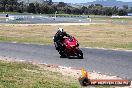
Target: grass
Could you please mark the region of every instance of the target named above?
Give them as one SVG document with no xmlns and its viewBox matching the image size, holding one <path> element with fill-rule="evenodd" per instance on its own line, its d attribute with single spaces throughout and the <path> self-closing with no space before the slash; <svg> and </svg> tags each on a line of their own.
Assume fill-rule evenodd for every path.
<svg viewBox="0 0 132 88">
<path fill-rule="evenodd" d="M 0 61 L 0 88 L 81 88 L 78 82 L 68 77 L 63 75 L 58 72 L 54 72 L 42 69 L 40 69 L 40 67 L 36 65 L 34 65 L 27 63 L 10 62 L 8 62 Z M 44 69 L 44 66 L 43 67 Z"/>
<path fill-rule="evenodd" d="M 56 32 L 57 28 L 60 27 L 64 28 L 66 32 L 77 38 L 81 46 L 86 47 L 92 47 L 109 48 L 114 48 L 128 49 L 132 49 L 132 26 L 130 25 L 109 24 L 100 24 L 82 25 L 71 25 L 71 26 L 63 25 L 57 26 L 59 25 L 26 25 L 6 24 L 1 24 L 0 27 L 0 41 L 3 42 L 14 42 L 25 43 L 42 44 L 53 44 L 52 39 L 52 38 Z"/>
<path fill-rule="evenodd" d="M 0 14 L 6 14 L 19 15 L 31 15 L 33 13 L 29 13 L 25 12 L 23 13 L 13 12 L 0 12 Z"/>
<path fill-rule="evenodd" d="M 97 16 L 93 17 L 95 16 L 91 16 L 92 18 L 92 22 L 101 22 L 112 23 L 110 22 L 115 23 L 124 24 L 122 23 L 127 24 L 131 24 L 132 22 L 132 17 L 128 18 L 112 18 L 109 16 L 104 17 L 106 16 L 102 17 L 104 16 L 101 17 L 100 15 L 99 17 Z"/>
<path fill-rule="evenodd" d="M 55 69 L 53 68 L 48 67 L 44 65 L 32 64 L 33 63 L 24 62 L 20 62 L 4 61 L 0 61 L 0 88 L 84 88 L 82 87 L 81 87 L 77 79 L 78 78 L 74 78 L 69 76 L 62 75 L 62 73 L 55 71 Z M 115 87 L 105 86 L 94 86 L 94 88 L 113 88 Z M 86 88 L 91 88 L 90 86 Z M 53 69 L 54 69 L 53 72 L 52 69 Z M 48 70 L 49 68 L 50 70 Z"/>
</svg>

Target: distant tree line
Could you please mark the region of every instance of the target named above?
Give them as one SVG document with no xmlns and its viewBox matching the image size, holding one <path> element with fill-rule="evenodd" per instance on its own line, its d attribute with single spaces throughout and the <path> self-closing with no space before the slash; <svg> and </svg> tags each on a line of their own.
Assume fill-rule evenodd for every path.
<svg viewBox="0 0 132 88">
<path fill-rule="evenodd" d="M 41 3 L 43 4 L 37 3 L 32 3 L 26 4 L 23 2 L 18 2 L 18 0 L 0 0 L 0 12 L 17 12 L 21 13 L 25 12 L 39 14 L 53 14 L 57 11 L 60 14 L 78 14 L 76 15 L 80 14 L 93 15 L 105 15 L 109 16 L 114 15 L 119 15 L 124 16 L 122 15 L 127 15 L 128 12 L 132 12 L 132 7 L 128 7 L 128 5 L 123 5 L 122 8 L 116 7 L 117 6 L 111 7 L 105 7 L 99 4 L 95 4 L 95 5 L 92 4 L 88 6 L 76 7 L 70 6 L 63 2 L 59 2 L 58 4 L 54 4 L 53 5 L 52 0 L 49 1 L 51 2 L 45 3 Z"/>
</svg>

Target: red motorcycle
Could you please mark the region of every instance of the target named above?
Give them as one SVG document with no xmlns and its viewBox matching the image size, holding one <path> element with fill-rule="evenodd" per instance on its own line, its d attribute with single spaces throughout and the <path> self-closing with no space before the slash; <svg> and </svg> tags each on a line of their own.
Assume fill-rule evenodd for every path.
<svg viewBox="0 0 132 88">
<path fill-rule="evenodd" d="M 65 49 L 59 49 L 58 51 L 61 56 L 67 57 L 76 56 L 80 59 L 83 59 L 83 54 L 79 47 L 79 44 L 77 40 L 73 37 L 71 38 L 73 39 L 68 38 L 64 38 L 62 42 L 63 44 L 63 48 Z"/>
</svg>

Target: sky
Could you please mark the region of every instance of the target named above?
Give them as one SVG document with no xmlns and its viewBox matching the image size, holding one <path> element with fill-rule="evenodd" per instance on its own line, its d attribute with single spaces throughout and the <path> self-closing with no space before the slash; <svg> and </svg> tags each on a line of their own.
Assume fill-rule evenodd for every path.
<svg viewBox="0 0 132 88">
<path fill-rule="evenodd" d="M 83 3 L 95 1 L 96 0 L 51 0 L 55 2 L 59 2 L 72 3 Z M 119 1 L 132 2 L 132 0 L 116 0 Z"/>
</svg>

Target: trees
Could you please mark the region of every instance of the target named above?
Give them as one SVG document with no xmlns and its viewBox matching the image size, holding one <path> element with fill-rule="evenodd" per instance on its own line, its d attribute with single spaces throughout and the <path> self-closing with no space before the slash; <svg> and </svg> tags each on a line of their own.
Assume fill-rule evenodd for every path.
<svg viewBox="0 0 132 88">
<path fill-rule="evenodd" d="M 123 5 L 123 9 L 128 10 L 129 6 L 128 8 L 128 5 Z"/>
<path fill-rule="evenodd" d="M 41 8 L 39 3 L 35 3 L 35 12 L 40 14 L 41 12 Z"/>
<path fill-rule="evenodd" d="M 6 8 L 5 8 L 8 0 L 0 0 L 0 4 L 3 6 L 3 10 L 4 12 Z"/>
<path fill-rule="evenodd" d="M 118 14 L 120 16 L 122 16 L 127 15 L 127 11 L 123 9 L 119 9 Z"/>
<path fill-rule="evenodd" d="M 32 13 L 36 13 L 35 7 L 34 3 L 30 3 L 27 9 L 27 12 Z"/>
<path fill-rule="evenodd" d="M 112 7 L 111 11 L 112 9 L 112 15 L 117 15 L 118 13 L 117 14 L 118 10 L 118 7 L 114 6 L 115 7 Z"/>
<path fill-rule="evenodd" d="M 51 5 L 53 4 L 52 0 L 49 0 L 48 4 Z"/>
<path fill-rule="evenodd" d="M 82 14 L 81 10 L 79 8 L 75 8 L 72 10 L 72 14 Z"/>
<path fill-rule="evenodd" d="M 67 4 L 63 2 L 58 2 L 60 3 L 56 6 L 61 7 L 65 7 Z"/>
<path fill-rule="evenodd" d="M 51 14 L 56 13 L 54 12 L 58 11 L 58 13 L 67 14 L 86 14 L 90 15 L 88 14 L 97 15 L 105 15 L 109 16 L 114 15 L 125 15 L 129 12 L 132 12 L 132 7 L 130 8 L 129 9 L 128 5 L 123 5 L 122 8 L 119 8 L 115 6 L 113 7 L 105 7 L 100 4 L 92 4 L 88 6 L 76 7 L 70 6 L 67 4 L 63 2 L 59 2 L 58 4 L 53 4 L 52 0 L 47 0 L 47 2 L 45 3 L 31 3 L 27 4 L 23 2 L 18 2 L 18 0 L 0 0 L 0 11 L 7 11 L 18 12 L 22 13 L 23 12 L 36 13 L 41 14 L 39 13 Z"/>
<path fill-rule="evenodd" d="M 22 13 L 24 12 L 24 2 L 23 1 L 19 3 L 18 2 L 17 8 L 17 12 Z"/>
<path fill-rule="evenodd" d="M 128 11 L 130 13 L 132 13 L 132 7 L 130 7 Z"/>
<path fill-rule="evenodd" d="M 88 14 L 88 10 L 87 7 L 83 6 L 81 9 L 81 12 L 84 14 Z"/>
<path fill-rule="evenodd" d="M 105 7 L 105 15 L 110 16 L 114 15 L 112 13 L 112 8 L 110 7 Z"/>
<path fill-rule="evenodd" d="M 18 0 L 0 0 L 0 4 L 2 7 L 3 8 L 2 11 L 12 11 L 16 10 L 16 7 L 18 3 Z"/>
</svg>

